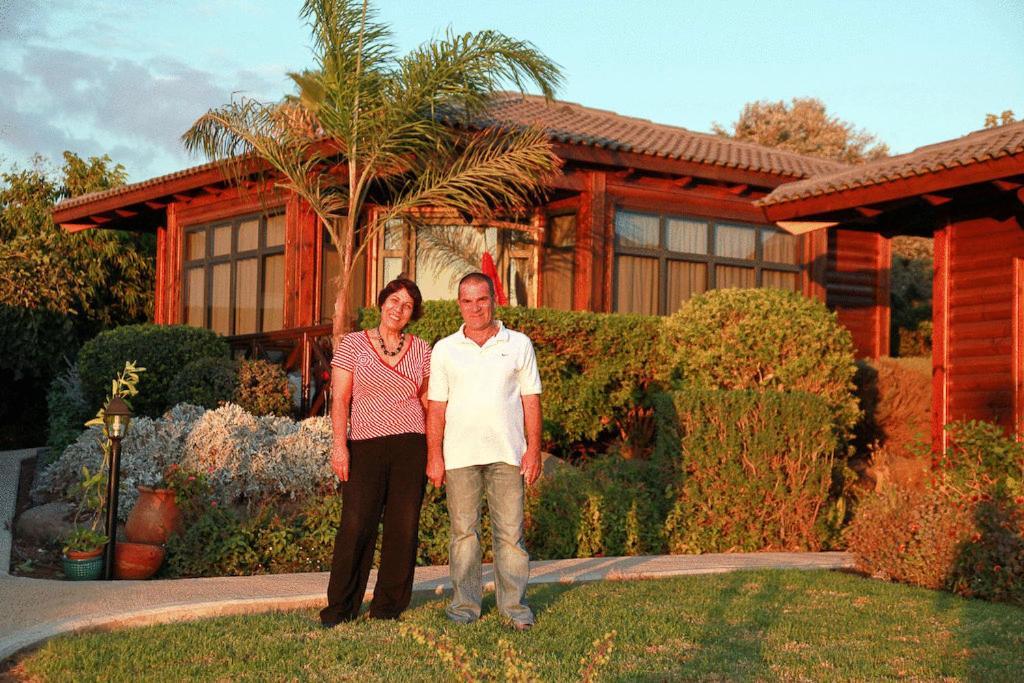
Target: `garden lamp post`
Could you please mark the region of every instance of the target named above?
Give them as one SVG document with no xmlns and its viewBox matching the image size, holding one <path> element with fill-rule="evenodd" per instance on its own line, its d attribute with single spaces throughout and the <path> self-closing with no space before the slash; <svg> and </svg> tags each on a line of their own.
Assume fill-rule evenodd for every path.
<svg viewBox="0 0 1024 683">
<path fill-rule="evenodd" d="M 119 487 L 121 441 L 126 434 L 131 417 L 131 411 L 127 403 L 118 396 L 114 396 L 107 404 L 104 411 L 104 422 L 111 445 L 107 492 L 106 533 L 109 539 L 105 549 L 104 566 L 104 580 L 112 579 L 116 545 L 117 518 Z"/>
</svg>

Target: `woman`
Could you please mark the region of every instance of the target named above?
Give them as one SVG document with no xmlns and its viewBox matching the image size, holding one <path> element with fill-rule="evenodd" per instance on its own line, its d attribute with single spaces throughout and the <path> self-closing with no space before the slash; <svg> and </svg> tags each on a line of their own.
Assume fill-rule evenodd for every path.
<svg viewBox="0 0 1024 683">
<path fill-rule="evenodd" d="M 424 493 L 426 454 L 424 410 L 429 373 L 430 347 L 424 340 L 403 332 L 407 324 L 422 314 L 422 298 L 416 283 L 400 277 L 387 284 L 377 297 L 382 320 L 376 329 L 347 334 L 336 349 L 332 361 L 332 468 L 342 483 L 342 517 L 335 541 L 328 591 L 328 606 L 320 612 L 321 622 L 326 628 L 358 617 L 374 555 L 378 526 L 383 513 L 381 560 L 369 613 L 371 618 L 396 619 L 409 604 L 414 575 L 420 509 Z"/>
</svg>

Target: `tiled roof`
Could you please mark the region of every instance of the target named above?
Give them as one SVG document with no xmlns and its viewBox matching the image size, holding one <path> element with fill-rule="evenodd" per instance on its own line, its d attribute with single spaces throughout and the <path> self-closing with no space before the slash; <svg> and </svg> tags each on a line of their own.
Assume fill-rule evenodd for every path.
<svg viewBox="0 0 1024 683">
<path fill-rule="evenodd" d="M 184 178 L 217 168 L 220 162 L 211 162 L 192 167 L 142 181 L 121 186 L 104 191 L 89 193 L 65 200 L 55 206 L 54 211 L 63 211 L 96 201 L 162 184 L 171 181 Z"/>
<path fill-rule="evenodd" d="M 547 131 L 552 141 L 622 151 L 724 167 L 763 172 L 786 178 L 805 178 L 846 168 L 845 164 L 778 150 L 710 134 L 701 133 L 562 101 L 547 102 L 544 97 L 507 93 L 499 96 L 492 109 L 494 122 L 539 126 Z M 55 207 L 55 211 L 63 211 L 100 200 L 159 185 L 216 168 L 216 161 L 101 192 L 88 194 L 63 201 Z"/>
<path fill-rule="evenodd" d="M 762 206 L 776 204 L 878 184 L 897 179 L 914 177 L 1000 158 L 1006 156 L 1024 153 L 1024 122 L 974 132 L 956 139 L 924 146 L 908 153 L 845 169 L 841 171 L 781 185 L 756 203 Z"/>
<path fill-rule="evenodd" d="M 495 122 L 511 122 L 542 127 L 555 142 L 592 146 L 617 151 L 625 151 L 718 166 L 757 171 L 793 178 L 804 178 L 818 174 L 834 172 L 847 166 L 841 163 L 779 150 L 710 134 L 702 133 L 562 101 L 547 102 L 543 97 L 508 93 L 500 97 L 492 108 Z"/>
</svg>

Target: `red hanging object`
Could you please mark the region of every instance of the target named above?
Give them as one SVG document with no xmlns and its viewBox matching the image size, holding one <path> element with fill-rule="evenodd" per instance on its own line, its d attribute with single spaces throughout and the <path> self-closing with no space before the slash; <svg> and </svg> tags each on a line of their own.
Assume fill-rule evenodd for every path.
<svg viewBox="0 0 1024 683">
<path fill-rule="evenodd" d="M 485 250 L 482 257 L 481 272 L 491 278 L 494 284 L 497 303 L 502 306 L 508 305 L 508 300 L 500 281 L 494 261 L 489 251 Z"/>
</svg>

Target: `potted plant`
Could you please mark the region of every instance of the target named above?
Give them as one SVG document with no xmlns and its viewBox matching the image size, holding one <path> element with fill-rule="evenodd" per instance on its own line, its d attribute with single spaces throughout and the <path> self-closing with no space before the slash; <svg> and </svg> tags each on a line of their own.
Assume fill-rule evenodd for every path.
<svg viewBox="0 0 1024 683">
<path fill-rule="evenodd" d="M 63 554 L 62 561 L 65 575 L 72 580 L 94 580 L 100 577 L 103 567 L 103 549 L 110 538 L 99 530 L 100 520 L 100 512 L 103 507 L 102 493 L 105 486 L 105 478 L 101 469 L 93 474 L 86 467 L 82 467 L 82 480 L 72 487 L 71 492 L 77 499 L 74 520 L 74 528 L 63 540 Z"/>
<path fill-rule="evenodd" d="M 175 463 L 170 465 L 164 472 L 162 480 L 156 486 L 138 486 L 139 498 L 128 517 L 125 529 L 127 539 L 132 542 L 151 544 L 165 544 L 172 533 L 181 532 L 184 508 L 188 508 L 209 493 L 209 484 L 204 474 L 194 472 Z"/>
</svg>

